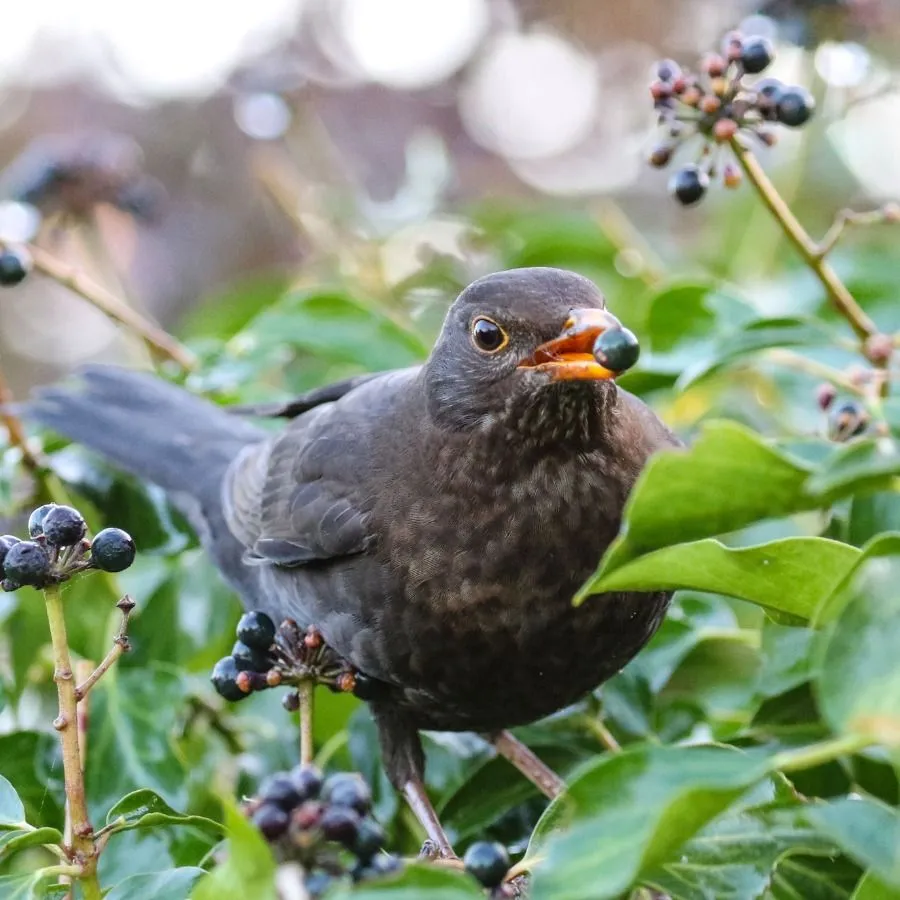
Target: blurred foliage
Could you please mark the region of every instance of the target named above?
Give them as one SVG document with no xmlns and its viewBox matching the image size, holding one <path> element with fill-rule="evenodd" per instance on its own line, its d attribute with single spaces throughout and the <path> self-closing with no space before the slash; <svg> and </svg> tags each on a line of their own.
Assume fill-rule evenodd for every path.
<svg viewBox="0 0 900 900">
<path fill-rule="evenodd" d="M 718 235 L 741 235 L 741 248 L 711 238 L 704 267 L 674 244 L 659 250 L 668 263 L 652 262 L 607 230 L 596 211 L 492 205 L 458 211 L 469 241 L 458 256 L 425 255 L 414 274 L 392 283 L 379 267 L 380 241 L 366 241 L 353 265 L 330 256 L 313 262 L 326 275 L 315 289 L 272 274 L 206 299 L 180 334 L 205 361 L 187 387 L 229 404 L 276 400 L 348 375 L 414 364 L 425 358 L 446 306 L 460 288 L 481 272 L 528 264 L 570 267 L 598 281 L 615 312 L 642 338 L 643 359 L 620 383 L 643 397 L 692 445 L 687 452 L 660 457 L 647 469 L 629 504 L 626 528 L 597 571 L 594 588 L 679 588 L 668 617 L 646 650 L 595 695 L 517 733 L 570 783 L 568 794 L 549 805 L 478 737 L 427 734 L 428 787 L 459 853 L 475 838 L 499 839 L 532 868 L 534 900 L 594 900 L 665 895 L 676 900 L 900 899 L 900 828 L 897 748 L 900 740 L 900 537 L 884 534 L 900 527 L 900 407 L 894 399 L 867 401 L 880 429 L 841 445 L 832 442 L 814 390 L 825 373 L 846 386 L 848 364 L 861 365 L 848 328 L 828 309 L 818 288 L 781 249 L 747 266 L 755 241 L 770 247 L 772 224 L 755 218 L 748 229 L 743 202 L 715 205 L 713 219 Z M 230 648 L 240 608 L 202 554 L 186 525 L 155 490 L 118 475 L 75 447 L 47 444 L 55 470 L 97 529 L 111 523 L 132 531 L 141 551 L 137 565 L 116 579 L 84 579 L 66 593 L 71 642 L 77 656 L 100 660 L 119 624 L 114 600 L 126 590 L 139 601 L 130 633 L 135 647 L 91 695 L 86 777 L 92 817 L 112 825 L 99 872 L 112 900 L 206 898 L 274 897 L 274 863 L 262 841 L 236 810 L 233 798 L 251 795 L 266 774 L 294 764 L 298 724 L 270 691 L 231 708 L 210 689 L 208 670 Z M 63 826 L 63 781 L 52 725 L 55 702 L 44 612 L 35 592 L 27 589 L 0 599 L 0 898 L 41 896 L 41 868 L 54 861 L 42 848 Z M 320 691 L 316 718 L 317 761 L 326 769 L 357 768 L 373 786 L 376 815 L 389 831 L 391 849 L 415 855 L 423 837 L 381 772 L 372 721 L 357 700 Z M 852 290 L 885 330 L 899 327 L 895 241 L 874 230 L 842 247 L 837 261 Z M 412 865 L 400 876 L 354 889 L 353 896 L 386 899 L 479 897 L 474 881 L 454 872 Z M 11 513 L 24 508 L 12 450 L 0 460 L 0 504 Z M 227 862 L 219 863 L 223 831 L 229 836 Z"/>
</svg>

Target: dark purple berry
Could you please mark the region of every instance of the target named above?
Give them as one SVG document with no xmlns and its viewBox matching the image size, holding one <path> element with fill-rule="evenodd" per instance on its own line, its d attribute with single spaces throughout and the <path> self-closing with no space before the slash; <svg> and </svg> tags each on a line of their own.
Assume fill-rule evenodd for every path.
<svg viewBox="0 0 900 900">
<path fill-rule="evenodd" d="M 224 699 L 234 702 L 244 699 L 248 695 L 238 687 L 236 680 L 240 672 L 232 656 L 228 656 L 219 660 L 215 665 L 211 674 L 211 680 L 215 689 Z"/>
<path fill-rule="evenodd" d="M 22 585 L 40 586 L 44 584 L 50 571 L 50 559 L 43 547 L 33 541 L 20 541 L 9 548 L 4 559 L 3 567 L 5 578 Z"/>
<path fill-rule="evenodd" d="M 758 74 L 768 67 L 774 59 L 774 49 L 772 43 L 767 38 L 760 36 L 745 38 L 742 45 L 741 60 L 745 72 L 749 74 Z"/>
<path fill-rule="evenodd" d="M 686 206 L 693 205 L 700 201 L 706 193 L 709 183 L 708 175 L 696 165 L 687 165 L 675 172 L 669 182 L 669 191 L 681 204 Z"/>
<path fill-rule="evenodd" d="M 353 773 L 338 773 L 329 777 L 323 785 L 322 794 L 323 800 L 330 805 L 347 807 L 353 809 L 363 817 L 370 811 L 372 798 L 369 787 L 360 775 Z"/>
<path fill-rule="evenodd" d="M 842 442 L 861 434 L 867 429 L 869 422 L 869 414 L 864 408 L 854 401 L 846 401 L 831 410 L 828 420 L 828 428 L 829 436 L 833 441 Z"/>
<path fill-rule="evenodd" d="M 318 826 L 327 840 L 337 842 L 350 849 L 355 843 L 360 823 L 360 815 L 353 809 L 347 806 L 332 805 L 326 808 L 318 822 Z"/>
<path fill-rule="evenodd" d="M 295 788 L 303 800 L 317 799 L 321 791 L 323 783 L 323 777 L 321 773 L 314 765 L 298 765 L 291 771 L 290 776 Z"/>
<path fill-rule="evenodd" d="M 270 667 L 270 660 L 265 654 L 251 648 L 241 641 L 236 641 L 232 649 L 231 654 L 240 670 L 252 672 L 266 672 Z"/>
<path fill-rule="evenodd" d="M 315 900 L 323 896 L 331 885 L 333 880 L 329 874 L 320 870 L 311 873 L 307 875 L 304 882 L 304 886 L 308 895 Z"/>
<path fill-rule="evenodd" d="M 244 614 L 239 621 L 237 628 L 237 639 L 254 650 L 263 652 L 268 651 L 274 640 L 276 630 L 272 619 L 264 613 L 257 611 L 252 611 Z"/>
<path fill-rule="evenodd" d="M 32 267 L 31 255 L 24 249 L 15 250 L 8 247 L 0 251 L 0 286 L 8 287 L 18 285 L 26 278 Z"/>
<path fill-rule="evenodd" d="M 277 773 L 266 779 L 261 785 L 259 791 L 260 799 L 266 804 L 272 804 L 288 812 L 298 806 L 304 799 L 297 790 L 294 782 L 289 773 Z"/>
<path fill-rule="evenodd" d="M 360 861 L 367 863 L 382 849 L 386 840 L 386 834 L 380 824 L 373 819 L 367 817 L 361 820 L 358 825 L 356 837 L 351 848 Z"/>
<path fill-rule="evenodd" d="M 115 573 L 123 571 L 129 567 L 134 561 L 136 552 L 134 542 L 130 535 L 118 528 L 108 528 L 100 531 L 93 539 L 91 543 L 91 561 L 92 565 L 104 571 Z"/>
<path fill-rule="evenodd" d="M 656 73 L 659 80 L 663 82 L 669 82 L 678 77 L 681 73 L 681 67 L 673 60 L 669 59 L 665 59 L 658 62 Z"/>
<path fill-rule="evenodd" d="M 778 121 L 789 127 L 799 127 L 805 124 L 811 117 L 815 108 L 815 99 L 805 88 L 795 86 L 785 88 L 778 96 L 776 107 Z"/>
<path fill-rule="evenodd" d="M 10 549 L 21 540 L 17 537 L 12 535 L 2 535 L 0 538 L 0 568 L 2 568 L 6 557 Z"/>
<path fill-rule="evenodd" d="M 296 712 L 300 706 L 300 699 L 297 691 L 291 691 L 282 697 L 282 705 L 285 710 L 289 712 Z"/>
<path fill-rule="evenodd" d="M 262 833 L 269 840 L 276 840 L 284 835 L 287 831 L 289 823 L 289 816 L 284 810 L 274 804 L 264 803 L 253 813 L 252 820 Z"/>
<path fill-rule="evenodd" d="M 468 848 L 463 860 L 466 871 L 484 886 L 491 889 L 500 885 L 503 881 L 509 868 L 509 857 L 505 848 L 500 843 L 483 841 L 474 843 Z"/>
<path fill-rule="evenodd" d="M 609 328 L 601 333 L 596 339 L 593 348 L 593 354 L 598 363 L 610 371 L 617 373 L 626 371 L 635 365 L 640 355 L 640 347 L 637 337 L 627 328 Z"/>
<path fill-rule="evenodd" d="M 41 506 L 34 510 L 31 514 L 28 521 L 28 529 L 30 537 L 35 538 L 43 535 L 43 524 L 44 520 L 50 511 L 57 506 L 53 503 L 49 503 Z"/>
<path fill-rule="evenodd" d="M 765 78 L 760 80 L 753 85 L 753 90 L 760 96 L 769 99 L 777 99 L 786 85 L 778 79 L 772 78 Z"/>
<path fill-rule="evenodd" d="M 63 505 L 54 505 L 48 510 L 41 521 L 41 529 L 48 544 L 56 548 L 69 547 L 78 544 L 85 535 L 87 528 L 84 518 L 78 511 L 71 507 Z"/>
</svg>

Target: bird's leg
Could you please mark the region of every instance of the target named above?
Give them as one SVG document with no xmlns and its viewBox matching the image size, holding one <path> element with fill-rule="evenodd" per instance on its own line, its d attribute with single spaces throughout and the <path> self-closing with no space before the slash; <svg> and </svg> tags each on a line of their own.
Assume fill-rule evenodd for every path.
<svg viewBox="0 0 900 900">
<path fill-rule="evenodd" d="M 565 787 L 563 780 L 534 754 L 529 748 L 509 731 L 503 730 L 487 737 L 499 754 L 505 758 L 514 766 L 548 798 L 554 799 L 561 794 Z"/>
<path fill-rule="evenodd" d="M 456 855 L 425 789 L 424 785 L 418 777 L 409 779 L 403 788 L 403 793 L 412 811 L 426 832 L 427 840 L 420 855 L 427 858 L 437 858 L 454 859 Z"/>
</svg>

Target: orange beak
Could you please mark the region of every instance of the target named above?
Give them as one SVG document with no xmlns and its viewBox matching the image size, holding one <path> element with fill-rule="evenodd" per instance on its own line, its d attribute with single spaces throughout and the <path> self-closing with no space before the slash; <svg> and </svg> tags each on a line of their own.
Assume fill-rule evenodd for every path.
<svg viewBox="0 0 900 900">
<path fill-rule="evenodd" d="M 603 308 L 573 309 L 559 336 L 537 347 L 533 355 L 520 363 L 519 367 L 550 373 L 552 380 L 611 380 L 618 374 L 599 364 L 593 356 L 594 343 L 600 334 L 609 329 L 622 327 L 617 318 Z"/>
</svg>

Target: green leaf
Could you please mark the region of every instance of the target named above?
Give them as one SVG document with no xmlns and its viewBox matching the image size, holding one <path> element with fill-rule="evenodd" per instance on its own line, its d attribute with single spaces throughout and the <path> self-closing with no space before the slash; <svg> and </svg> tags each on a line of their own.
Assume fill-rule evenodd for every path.
<svg viewBox="0 0 900 900">
<path fill-rule="evenodd" d="M 47 844 L 60 844 L 63 839 L 62 833 L 57 829 L 49 827 L 39 828 L 0 830 L 0 859 L 5 859 L 22 850 L 32 847 Z"/>
<path fill-rule="evenodd" d="M 688 365 L 678 380 L 677 384 L 681 391 L 725 367 L 750 355 L 773 347 L 824 346 L 834 342 L 834 333 L 815 319 L 804 317 L 761 318 L 748 323 L 741 329 L 725 334 L 715 341 L 709 353 Z"/>
<path fill-rule="evenodd" d="M 810 807 L 806 815 L 811 825 L 830 838 L 852 858 L 865 867 L 870 869 L 893 889 L 900 888 L 900 817 L 897 810 L 871 798 L 863 797 L 846 797 L 827 803 L 818 804 Z"/>
<path fill-rule="evenodd" d="M 113 832 L 118 832 L 132 829 L 168 825 L 182 825 L 194 827 L 217 834 L 222 832 L 222 826 L 213 820 L 200 816 L 180 813 L 173 809 L 156 793 L 147 789 L 139 789 L 122 798 L 108 812 L 106 822 Z"/>
<path fill-rule="evenodd" d="M 900 900 L 900 889 L 890 887 L 879 878 L 875 872 L 868 872 L 860 882 L 852 897 L 852 900 Z"/>
<path fill-rule="evenodd" d="M 818 700 L 823 717 L 836 731 L 888 737 L 896 741 L 900 732 L 900 668 L 897 655 L 900 642 L 900 535 L 888 535 L 869 544 L 855 568 L 827 601 L 818 618 L 829 623 L 817 640 L 818 676 L 816 682 Z"/>
<path fill-rule="evenodd" d="M 539 854 L 545 856 L 534 868 L 533 896 L 538 900 L 601 900 L 618 897 L 646 871 L 670 860 L 682 845 L 766 773 L 768 765 L 764 757 L 715 746 L 673 747 L 644 746 L 593 763 L 572 781 L 565 802 L 546 814 L 571 825 L 550 838 Z"/>
<path fill-rule="evenodd" d="M 610 548 L 595 576 L 607 575 L 639 556 L 672 544 L 692 541 L 733 531 L 760 520 L 780 517 L 817 507 L 817 501 L 805 494 L 804 486 L 809 470 L 806 466 L 765 444 L 760 437 L 745 427 L 729 422 L 708 423 L 690 449 L 665 451 L 653 457 L 638 480 L 626 506 L 623 531 Z"/>
<path fill-rule="evenodd" d="M 0 827 L 25 823 L 25 809 L 13 785 L 5 778 L 0 775 Z"/>
<path fill-rule="evenodd" d="M 891 478 L 900 474 L 900 443 L 890 437 L 883 436 L 853 442 L 842 449 L 828 460 L 820 470 L 811 475 L 807 484 L 808 491 L 812 494 L 823 496 L 834 495 L 844 495 L 866 488 L 870 489 L 890 483 Z"/>
<path fill-rule="evenodd" d="M 183 867 L 156 873 L 134 875 L 119 883 L 105 896 L 105 900 L 188 900 L 192 888 L 199 878 L 205 874 L 204 870 L 196 867 Z"/>
<path fill-rule="evenodd" d="M 192 900 L 277 900 L 274 882 L 276 863 L 271 851 L 261 834 L 229 797 L 223 799 L 225 824 L 228 836 L 226 861 L 200 880 L 191 895 Z"/>
<path fill-rule="evenodd" d="M 398 873 L 361 885 L 354 889 L 344 887 L 329 895 L 329 900 L 341 900 L 346 897 L 351 897 L 355 900 L 477 900 L 483 900 L 484 892 L 473 879 L 461 873 L 432 865 L 410 864 Z"/>
<path fill-rule="evenodd" d="M 713 539 L 675 545 L 649 553 L 589 581 L 579 592 L 575 601 L 605 591 L 679 589 L 690 589 L 722 594 L 751 602 L 765 608 L 809 619 L 822 601 L 851 569 L 860 553 L 857 549 L 846 544 L 820 538 L 796 537 L 744 548 L 729 548 Z"/>
<path fill-rule="evenodd" d="M 5 900 L 30 900 L 39 896 L 36 891 L 41 879 L 39 875 L 29 873 L 4 876 L 0 876 L 0 896 Z"/>
</svg>

